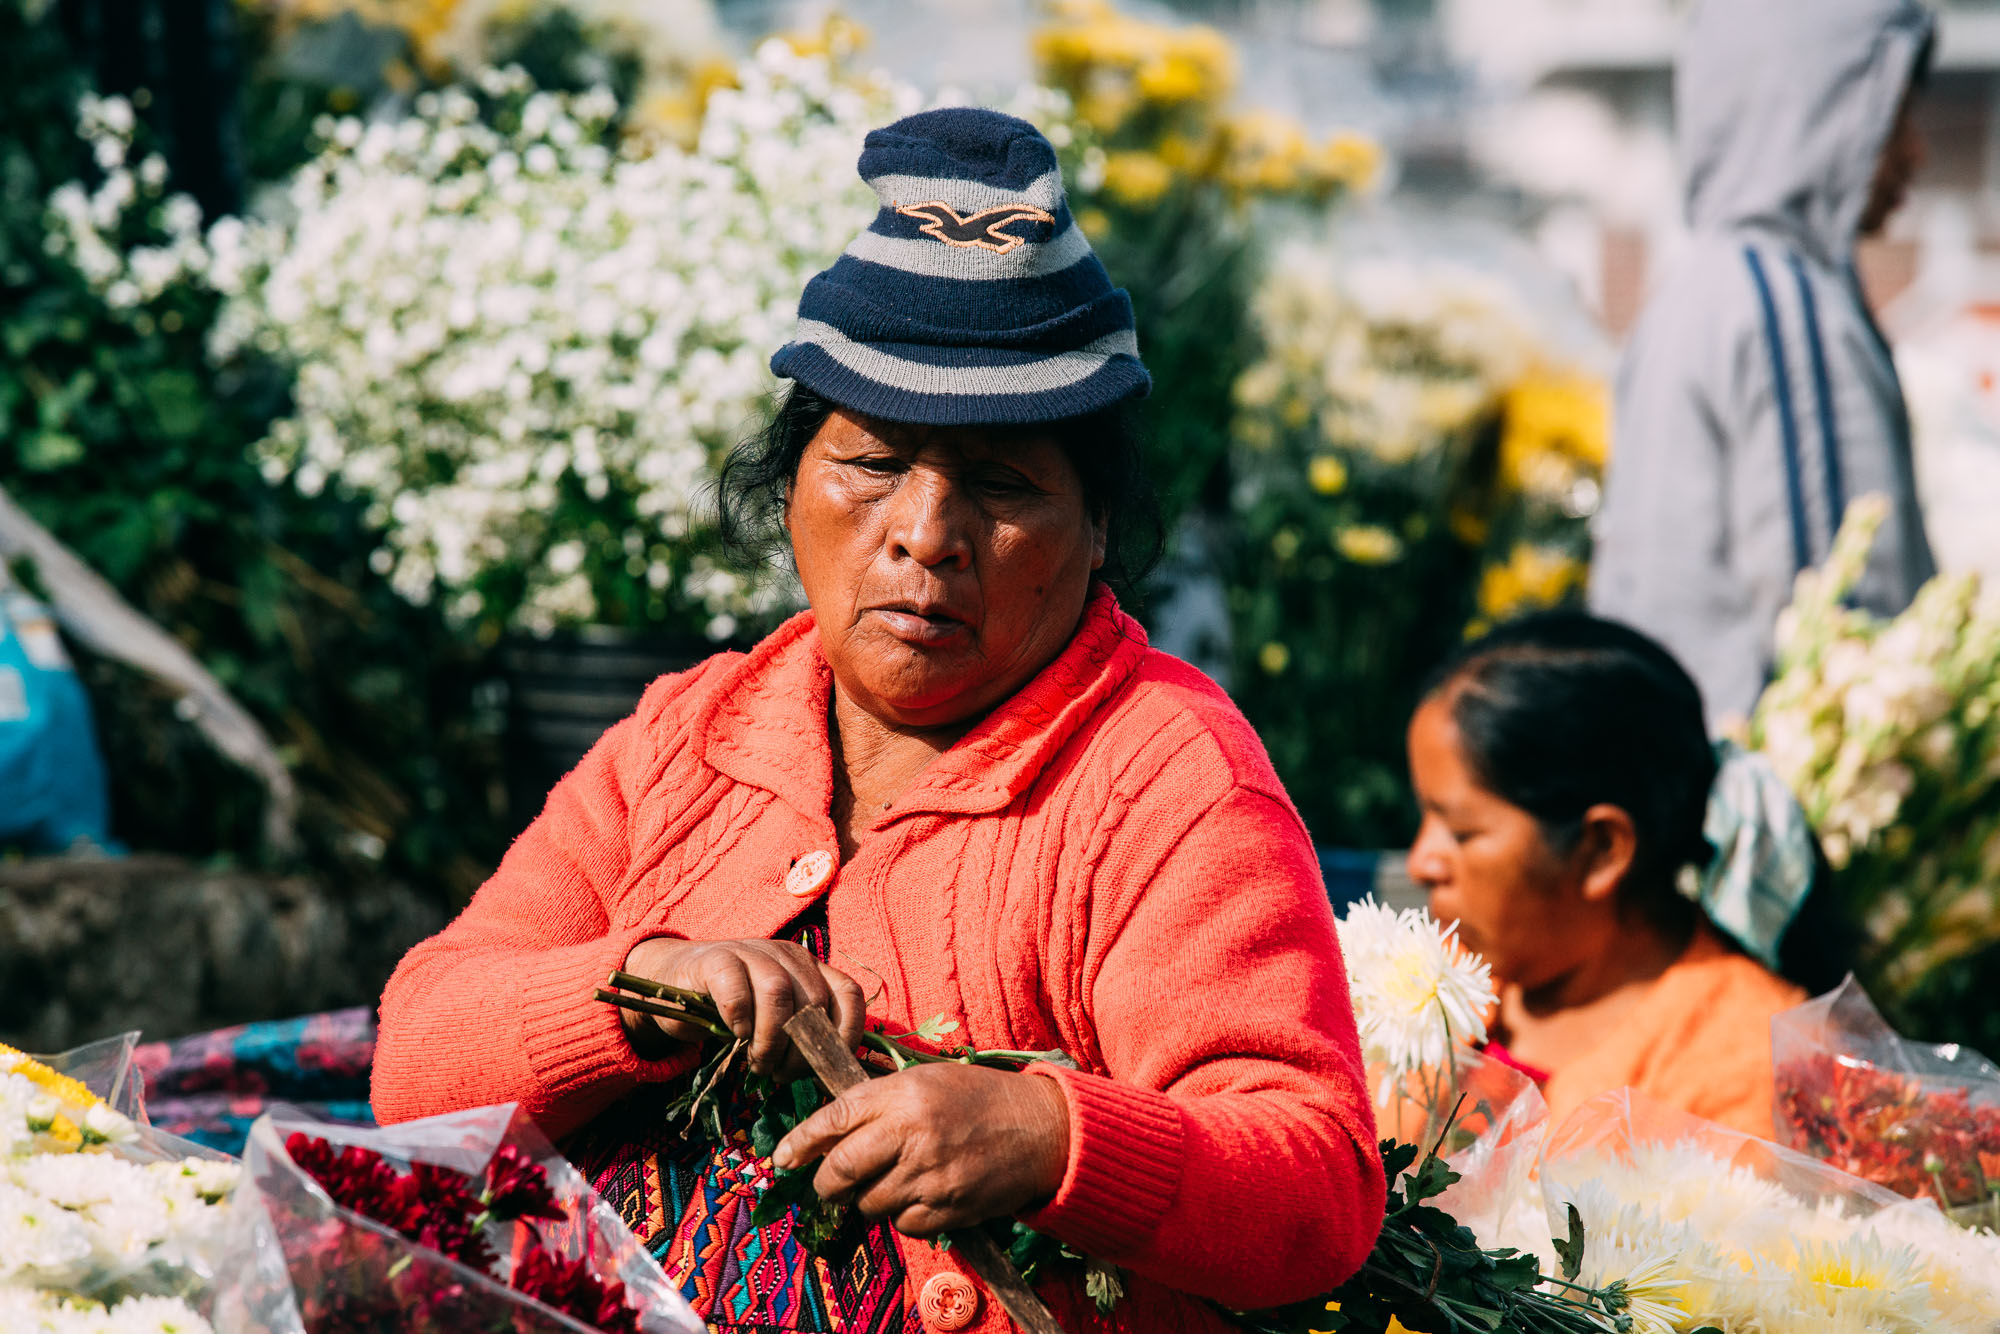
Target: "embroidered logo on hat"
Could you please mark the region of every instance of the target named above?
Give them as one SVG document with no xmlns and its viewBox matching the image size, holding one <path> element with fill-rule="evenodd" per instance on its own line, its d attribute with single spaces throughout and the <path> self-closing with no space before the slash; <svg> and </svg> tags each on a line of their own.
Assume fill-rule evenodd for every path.
<svg viewBox="0 0 2000 1334">
<path fill-rule="evenodd" d="M 897 205 L 895 211 L 904 216 L 931 219 L 920 231 L 952 246 L 985 248 L 1003 256 L 1023 244 L 1026 238 L 999 230 L 1004 226 L 1022 220 L 1040 223 L 1054 223 L 1053 214 L 1021 202 L 987 209 L 967 217 L 961 215 L 943 201 L 928 201 L 907 206 Z"/>
</svg>

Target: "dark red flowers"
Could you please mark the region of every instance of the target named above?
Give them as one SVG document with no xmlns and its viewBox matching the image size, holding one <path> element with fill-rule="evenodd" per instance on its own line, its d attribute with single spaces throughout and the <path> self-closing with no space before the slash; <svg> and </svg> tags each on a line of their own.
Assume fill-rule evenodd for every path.
<svg viewBox="0 0 2000 1334">
<path fill-rule="evenodd" d="M 543 1169 L 514 1144 L 505 1144 L 495 1153 L 488 1166 L 483 1201 L 493 1217 L 504 1220 L 533 1218 L 556 1219 L 563 1217 L 563 1211 L 554 1198 Z"/>
<path fill-rule="evenodd" d="M 401 1173 L 378 1153 L 352 1145 L 338 1151 L 323 1139 L 295 1132 L 285 1140 L 290 1158 L 340 1206 L 387 1226 L 414 1243 L 507 1282 L 512 1288 L 607 1334 L 640 1334 L 640 1326 L 621 1283 L 597 1277 L 586 1261 L 565 1259 L 546 1250 L 529 1225 L 510 1272 L 501 1265 L 489 1235 L 488 1224 L 565 1217 L 542 1166 L 515 1145 L 504 1145 L 493 1157 L 481 1182 L 434 1164 L 418 1163 Z M 364 1238 L 341 1236 L 302 1258 L 316 1290 L 300 1294 L 311 1334 L 335 1334 L 374 1328 L 473 1328 L 450 1313 L 473 1298 L 464 1285 L 427 1266 L 390 1261 Z"/>
<path fill-rule="evenodd" d="M 621 1282 L 600 1280 L 584 1261 L 558 1258 L 537 1247 L 530 1250 L 517 1265 L 512 1279 L 513 1287 L 608 1334 L 641 1334 L 637 1313 L 628 1305 Z"/>
</svg>

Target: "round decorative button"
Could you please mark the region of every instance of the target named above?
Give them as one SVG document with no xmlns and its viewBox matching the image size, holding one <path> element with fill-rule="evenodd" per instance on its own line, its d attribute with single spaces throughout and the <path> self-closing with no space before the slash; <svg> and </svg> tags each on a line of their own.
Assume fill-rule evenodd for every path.
<svg viewBox="0 0 2000 1334">
<path fill-rule="evenodd" d="M 927 1329 L 936 1334 L 954 1334 L 969 1327 L 977 1318 L 981 1300 L 978 1291 L 968 1279 L 958 1273 L 946 1271 L 935 1274 L 923 1285 L 918 1300 L 919 1312 Z"/>
<path fill-rule="evenodd" d="M 828 851 L 815 849 L 801 856 L 791 865 L 784 878 L 784 890 L 794 897 L 807 897 L 819 891 L 832 877 L 835 867 L 833 856 Z"/>
</svg>

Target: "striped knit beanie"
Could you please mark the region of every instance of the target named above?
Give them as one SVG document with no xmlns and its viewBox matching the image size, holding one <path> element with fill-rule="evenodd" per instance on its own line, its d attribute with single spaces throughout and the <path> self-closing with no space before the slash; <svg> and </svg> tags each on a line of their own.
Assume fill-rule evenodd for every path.
<svg viewBox="0 0 2000 1334">
<path fill-rule="evenodd" d="M 1152 383 L 1139 358 L 1130 298 L 1112 284 L 1068 208 L 1054 149 L 1030 123 L 988 109 L 946 108 L 913 115 L 868 135 L 857 168 L 881 201 L 876 217 L 829 270 L 814 276 L 802 295 L 794 338 L 773 356 L 770 368 L 852 411 L 890 421 L 934 425 L 1044 422 L 1087 414 L 1148 392 Z"/>
</svg>

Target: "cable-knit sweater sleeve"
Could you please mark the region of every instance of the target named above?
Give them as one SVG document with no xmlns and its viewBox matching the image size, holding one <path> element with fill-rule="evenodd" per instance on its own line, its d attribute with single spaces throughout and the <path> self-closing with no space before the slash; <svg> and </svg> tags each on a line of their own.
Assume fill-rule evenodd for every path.
<svg viewBox="0 0 2000 1334">
<path fill-rule="evenodd" d="M 1282 1304 L 1327 1291 L 1360 1267 L 1382 1224 L 1385 1186 L 1334 921 L 1306 830 L 1283 797 L 1237 786 L 1193 816 L 1139 805 L 1126 809 L 1095 867 L 1078 1030 L 1093 1034 L 1099 1051 L 1084 1055 L 1103 1074 L 1034 1067 L 1062 1083 L 1070 1109 L 1071 1153 L 1064 1183 L 1051 1204 L 1026 1221 L 1091 1256 L 1242 1310 Z"/>
<path fill-rule="evenodd" d="M 515 842 L 496 871 L 449 927 L 407 953 L 384 990 L 372 1087 L 373 1108 L 384 1123 L 509 1101 L 518 1102 L 552 1138 L 561 1136 L 640 1083 L 670 1078 L 692 1065 L 692 1057 L 644 1061 L 630 1048 L 617 1011 L 588 999 L 639 940 L 662 932 L 651 924 L 613 930 L 608 900 L 622 885 L 632 844 L 628 818 L 658 757 L 651 730 L 667 700 L 701 674 L 701 670 L 656 681 L 635 713 L 606 732 L 573 771 L 553 788 L 542 813 Z"/>
</svg>

